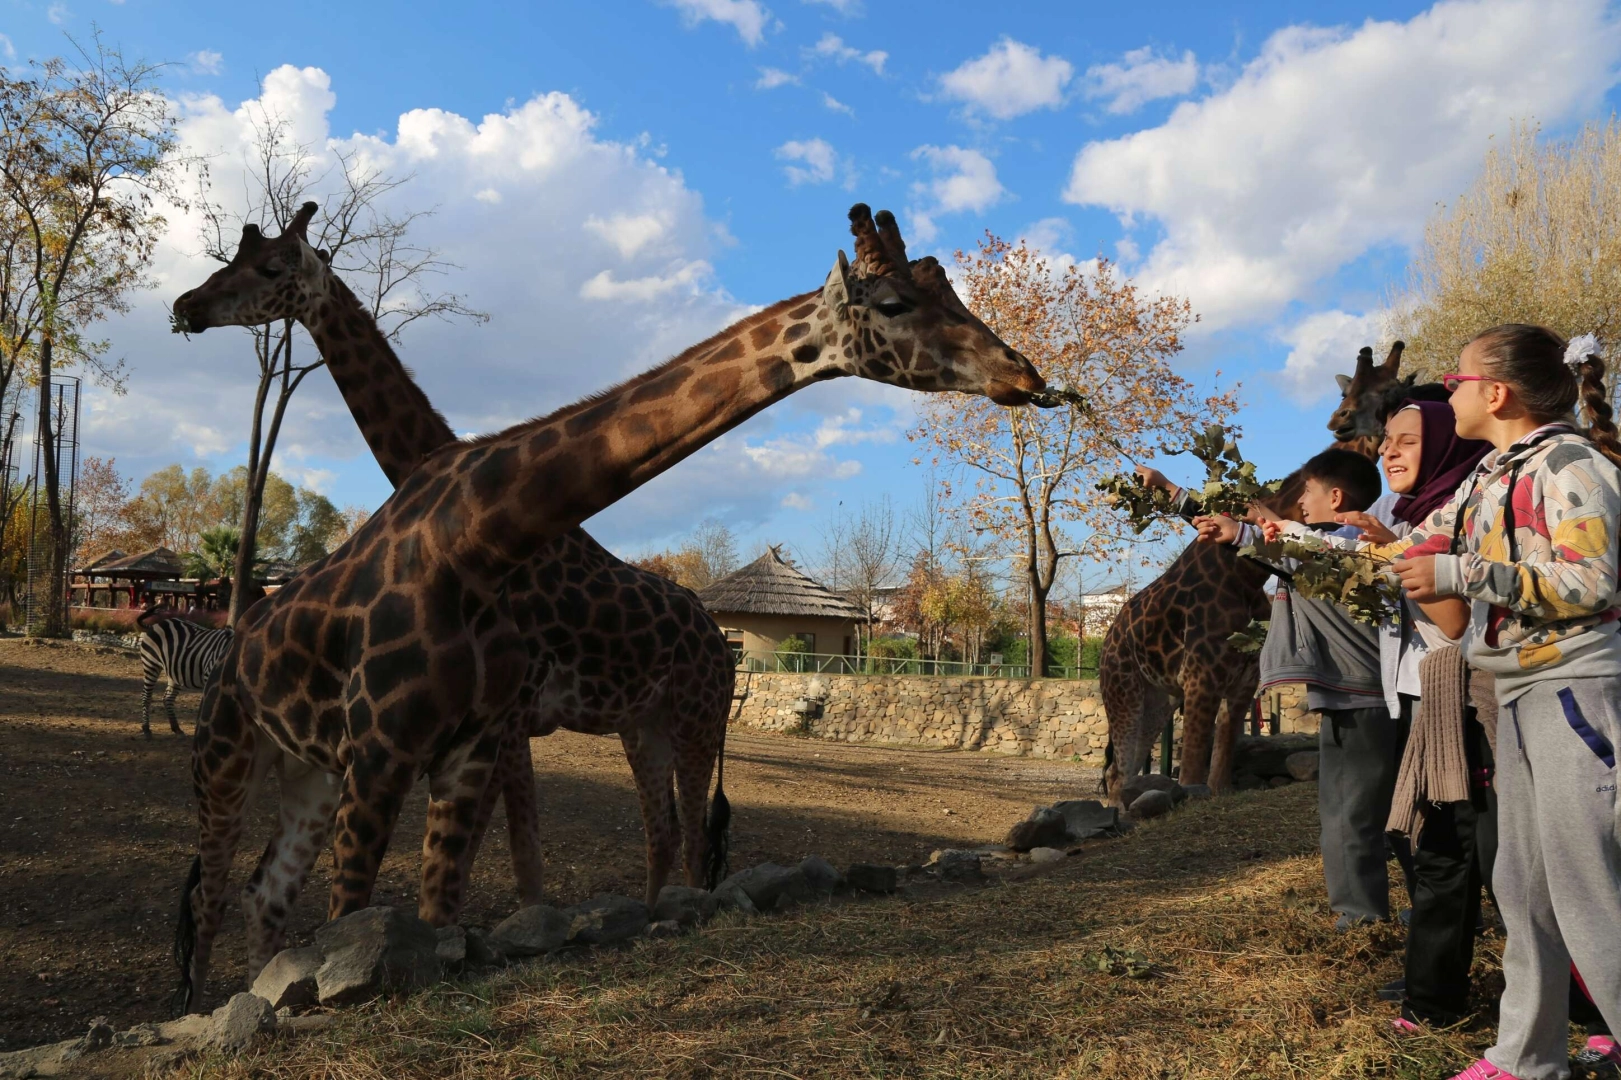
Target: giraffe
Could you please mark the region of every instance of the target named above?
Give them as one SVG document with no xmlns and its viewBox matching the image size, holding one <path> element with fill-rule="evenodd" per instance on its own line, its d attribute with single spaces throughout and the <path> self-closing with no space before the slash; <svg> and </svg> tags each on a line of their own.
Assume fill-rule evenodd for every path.
<svg viewBox="0 0 1621 1080">
<path fill-rule="evenodd" d="M 272 766 L 280 771 L 282 795 L 279 823 L 244 894 L 252 978 L 280 938 L 289 907 L 331 832 L 336 867 L 327 911 L 332 919 L 366 906 L 403 799 L 419 772 L 427 775 L 430 793 L 418 914 L 436 926 L 455 920 L 471 835 L 503 735 L 516 723 L 527 653 L 504 582 L 546 544 L 773 403 L 814 382 L 851 375 L 915 390 L 976 392 L 1004 405 L 1025 405 L 1046 386 L 1039 373 L 962 305 L 937 259 L 909 260 L 893 215 L 857 204 L 849 214 L 857 262 L 840 253 L 822 285 L 756 312 L 654 369 L 543 417 L 433 453 L 402 481 L 391 498 L 341 546 L 249 610 L 200 710 L 191 763 L 199 810 L 199 852 L 188 873 L 177 925 L 178 1005 L 188 1011 L 204 987 L 211 947 L 223 915 L 226 883 L 248 800 Z M 241 269 L 277 281 L 269 290 L 228 291 L 208 312 L 214 326 L 262 323 L 274 298 L 325 271 L 315 252 L 301 249 L 297 264 Z"/>
<path fill-rule="evenodd" d="M 620 736 L 636 782 L 647 842 L 646 902 L 653 903 L 680 849 L 688 885 L 715 884 L 724 861 L 725 794 L 717 789 L 713 838 L 704 836 L 703 822 L 708 779 L 722 750 L 736 672 L 724 635 L 692 592 L 663 577 L 626 565 L 577 527 L 538 551 L 507 583 L 512 612 L 530 654 L 528 672 L 518 693 L 524 721 L 504 745 L 476 821 L 474 848 L 486 828 L 497 797 L 505 797 L 515 876 L 521 904 L 538 904 L 543 899 L 538 815 L 528 739 L 562 727 L 583 733 Z M 307 231 L 319 205 L 308 201 L 274 241 L 249 224 L 231 264 L 175 302 L 176 315 L 200 333 L 223 298 L 299 322 L 308 330 L 384 474 L 397 486 L 432 452 L 456 441 L 452 429 L 418 386 L 367 309 L 331 269 L 329 255 L 310 246 Z M 278 287 L 280 268 L 303 266 L 310 251 L 322 269 L 290 290 Z M 670 784 L 672 774 L 679 780 L 679 819 Z M 243 294 L 274 293 L 260 301 Z"/>
<path fill-rule="evenodd" d="M 1263 587 L 1272 571 L 1225 546 L 1194 543 L 1156 580 L 1128 601 L 1106 635 L 1099 662 L 1100 689 L 1110 730 L 1104 785 L 1110 799 L 1119 805 L 1124 780 L 1141 771 L 1179 698 L 1183 717 L 1182 783 L 1209 783 L 1213 790 L 1224 791 L 1231 782 L 1232 751 L 1259 679 L 1258 658 L 1238 652 L 1226 639 L 1254 619 L 1266 619 L 1271 611 Z M 1360 349 L 1354 376 L 1335 376 L 1343 397 L 1327 424 L 1339 446 L 1374 457 L 1383 433 L 1383 422 L 1390 409 L 1414 390 L 1412 377 L 1397 377 L 1404 343 L 1396 341 L 1382 365 L 1374 366 L 1371 346 Z M 1299 477 L 1292 474 L 1268 505 L 1281 516 L 1298 516 Z"/>
</svg>

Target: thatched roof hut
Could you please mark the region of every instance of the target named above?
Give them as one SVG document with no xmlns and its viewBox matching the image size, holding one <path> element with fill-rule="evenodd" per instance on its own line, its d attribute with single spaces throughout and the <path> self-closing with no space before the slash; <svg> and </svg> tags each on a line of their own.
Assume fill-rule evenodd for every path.
<svg viewBox="0 0 1621 1080">
<path fill-rule="evenodd" d="M 184 571 L 181 559 L 175 552 L 165 547 L 159 546 L 140 553 L 97 566 L 93 572 L 97 575 L 123 579 L 146 580 L 177 580 L 183 576 Z"/>
<path fill-rule="evenodd" d="M 810 653 L 851 654 L 856 625 L 864 616 L 859 607 L 786 563 L 777 547 L 772 547 L 763 556 L 697 592 L 701 602 L 727 632 L 735 650 L 752 653 L 772 651 L 788 637 L 798 637 Z"/>
</svg>

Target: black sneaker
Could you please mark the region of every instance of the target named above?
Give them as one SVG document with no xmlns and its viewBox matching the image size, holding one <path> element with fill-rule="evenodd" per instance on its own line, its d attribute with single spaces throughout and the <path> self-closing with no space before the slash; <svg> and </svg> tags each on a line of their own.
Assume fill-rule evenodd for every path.
<svg viewBox="0 0 1621 1080">
<path fill-rule="evenodd" d="M 1377 992 L 1378 998 L 1383 1001 L 1396 1002 L 1402 1001 L 1405 996 L 1405 978 L 1401 977 L 1381 986 Z"/>
</svg>

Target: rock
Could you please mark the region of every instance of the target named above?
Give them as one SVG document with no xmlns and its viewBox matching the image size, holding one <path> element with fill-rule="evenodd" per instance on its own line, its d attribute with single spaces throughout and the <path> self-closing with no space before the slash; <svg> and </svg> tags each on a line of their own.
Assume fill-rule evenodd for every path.
<svg viewBox="0 0 1621 1080">
<path fill-rule="evenodd" d="M 772 863 L 764 863 L 731 875 L 717 888 L 717 893 L 729 884 L 734 884 L 744 892 L 758 911 L 776 910 L 782 897 L 788 896 L 790 903 L 807 901 L 815 898 L 815 894 L 802 870 L 798 867 L 788 868 Z"/>
<path fill-rule="evenodd" d="M 345 1005 L 367 1000 L 388 989 L 423 986 L 437 981 L 442 970 L 437 956 L 438 937 L 434 928 L 410 911 L 382 906 L 362 909 L 321 926 L 314 935 L 324 961 L 316 974 L 318 1002 L 323 1005 Z"/>
<path fill-rule="evenodd" d="M 1274 788 L 1291 785 L 1294 782 L 1291 777 L 1285 776 L 1273 776 L 1268 781 L 1269 785 Z"/>
<path fill-rule="evenodd" d="M 1052 847 L 1067 842 L 1069 834 L 1065 816 L 1053 808 L 1037 806 L 1026 820 L 1013 826 L 1006 839 L 1006 845 L 1016 851 L 1028 851 L 1036 847 Z"/>
<path fill-rule="evenodd" d="M 465 928 L 466 957 L 464 966 L 473 967 L 488 967 L 503 966 L 506 961 L 503 952 L 493 940 L 490 932 L 480 927 L 470 926 Z"/>
<path fill-rule="evenodd" d="M 467 951 L 466 932 L 463 927 L 452 925 L 437 928 L 436 956 L 446 971 L 459 972 L 465 965 Z"/>
<path fill-rule="evenodd" d="M 1171 812 L 1175 804 L 1171 792 L 1160 790 L 1151 790 L 1145 792 L 1130 804 L 1130 812 L 1136 817 L 1143 820 L 1155 818 Z"/>
<path fill-rule="evenodd" d="M 812 855 L 801 861 L 798 868 L 804 876 L 807 884 L 815 895 L 822 897 L 830 897 L 844 885 L 844 879 L 834 867 L 820 856 Z"/>
<path fill-rule="evenodd" d="M 568 942 L 572 919 L 559 910 L 546 905 L 533 905 L 521 909 L 497 926 L 491 936 L 491 942 L 504 956 L 518 958 L 537 956 L 559 950 Z"/>
<path fill-rule="evenodd" d="M 715 896 L 703 889 L 677 885 L 666 885 L 660 892 L 651 914 L 652 920 L 660 922 L 673 921 L 684 927 L 703 923 L 714 917 L 720 905 Z"/>
<path fill-rule="evenodd" d="M 189 1042 L 201 1039 L 207 1032 L 212 1021 L 210 1016 L 199 1014 L 189 1014 L 171 1021 L 159 1023 L 157 1029 L 161 1040 L 165 1042 Z"/>
<path fill-rule="evenodd" d="M 671 938 L 681 935 L 685 929 L 682 923 L 674 920 L 660 920 L 648 923 L 644 931 L 644 936 L 655 939 Z"/>
<path fill-rule="evenodd" d="M 1189 800 L 1199 800 L 1213 797 L 1213 791 L 1209 785 L 1205 784 L 1182 785 L 1184 796 Z"/>
<path fill-rule="evenodd" d="M 1034 863 L 1053 863 L 1062 861 L 1067 857 L 1064 851 L 1049 847 L 1036 847 L 1029 852 L 1030 861 Z"/>
<path fill-rule="evenodd" d="M 1234 790 L 1243 791 L 1252 790 L 1266 786 L 1267 781 L 1253 773 L 1247 772 L 1235 772 L 1233 780 Z"/>
<path fill-rule="evenodd" d="M 211 1026 L 202 1041 L 206 1047 L 229 1054 L 236 1054 L 245 1051 L 259 1033 L 274 1030 L 277 1022 L 274 1009 L 268 1001 L 252 993 L 244 992 L 235 995 L 224 1005 L 214 1011 Z"/>
<path fill-rule="evenodd" d="M 894 867 L 869 864 L 853 864 L 847 870 L 845 876 L 846 883 L 851 890 L 865 893 L 888 894 L 895 892 L 899 883 L 899 875 Z"/>
<path fill-rule="evenodd" d="M 1313 734 L 1287 734 L 1272 736 L 1240 736 L 1236 744 L 1233 759 L 1235 773 L 1248 772 L 1264 780 L 1277 776 L 1288 776 L 1287 760 L 1294 753 L 1318 749 L 1318 736 Z"/>
<path fill-rule="evenodd" d="M 985 880 L 980 857 L 976 853 L 954 849 L 944 849 L 933 852 L 926 866 L 936 872 L 943 881 L 964 883 L 977 883 Z"/>
<path fill-rule="evenodd" d="M 1296 781 L 1317 781 L 1319 772 L 1320 751 L 1312 751 L 1300 751 L 1290 754 L 1285 760 L 1285 766 L 1290 776 Z"/>
<path fill-rule="evenodd" d="M 1077 841 L 1112 835 L 1119 822 L 1118 808 L 1095 799 L 1067 800 L 1055 804 L 1053 809 L 1063 816 L 1071 840 Z"/>
<path fill-rule="evenodd" d="M 115 1036 L 114 1030 L 103 1016 L 92 1021 L 84 1038 L 83 1052 L 92 1053 L 107 1049 L 114 1044 Z"/>
<path fill-rule="evenodd" d="M 564 909 L 563 914 L 571 919 L 569 937 L 570 943 L 586 945 L 602 945 L 622 941 L 640 935 L 649 923 L 649 910 L 644 902 L 627 897 L 604 893 L 596 895 L 586 902 Z"/>
<path fill-rule="evenodd" d="M 323 962 L 321 948 L 314 946 L 284 950 L 272 958 L 252 984 L 251 992 L 269 1002 L 273 1009 L 310 1007 L 318 1001 L 316 975 Z"/>
<path fill-rule="evenodd" d="M 132 1048 L 159 1045 L 167 1041 L 161 1035 L 157 1026 L 149 1023 L 141 1023 L 114 1035 L 112 1041 L 113 1046 L 123 1048 Z"/>
<path fill-rule="evenodd" d="M 85 1039 L 79 1038 L 58 1043 L 35 1047 L 9 1053 L 0 1053 L 0 1078 L 23 1080 L 25 1078 L 69 1075 L 73 1068 L 71 1064 L 83 1056 Z"/>
<path fill-rule="evenodd" d="M 1149 773 L 1128 778 L 1122 785 L 1121 794 L 1123 804 L 1128 807 L 1132 807 L 1140 796 L 1150 791 L 1164 792 L 1172 797 L 1174 803 L 1181 801 L 1175 797 L 1180 786 L 1173 778 L 1155 773 Z"/>
<path fill-rule="evenodd" d="M 745 890 L 739 884 L 728 879 L 716 888 L 712 894 L 720 910 L 737 910 L 746 915 L 758 914 L 758 910 Z"/>
</svg>

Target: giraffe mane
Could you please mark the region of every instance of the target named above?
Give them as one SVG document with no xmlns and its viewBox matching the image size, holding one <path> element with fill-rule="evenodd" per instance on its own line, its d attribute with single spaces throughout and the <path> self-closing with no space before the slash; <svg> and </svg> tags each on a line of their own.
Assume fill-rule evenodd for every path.
<svg viewBox="0 0 1621 1080">
<path fill-rule="evenodd" d="M 542 420 L 555 421 L 564 419 L 620 393 L 656 378 L 711 346 L 779 314 L 814 297 L 820 297 L 822 289 L 818 288 L 785 299 L 728 325 L 709 337 L 693 345 L 656 366 L 581 398 L 550 413 L 535 415 L 511 427 L 519 427 Z M 499 438 L 509 431 L 510 427 L 468 439 L 467 444 L 476 445 Z"/>
</svg>

